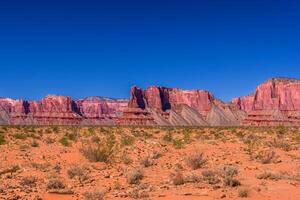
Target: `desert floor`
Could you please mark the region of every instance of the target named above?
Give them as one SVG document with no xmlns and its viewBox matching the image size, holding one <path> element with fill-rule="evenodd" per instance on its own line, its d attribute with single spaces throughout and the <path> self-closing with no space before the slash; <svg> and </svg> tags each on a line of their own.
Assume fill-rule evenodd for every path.
<svg viewBox="0 0 300 200">
<path fill-rule="evenodd" d="M 199 199 L 203 200 L 222 199 L 245 199 L 296 200 L 300 199 L 300 128 L 292 127 L 201 127 L 135 127 L 67 126 L 0 126 L 0 199 L 41 199 L 45 200 L 76 199 L 96 200 L 101 199 L 141 199 L 184 200 Z"/>
</svg>

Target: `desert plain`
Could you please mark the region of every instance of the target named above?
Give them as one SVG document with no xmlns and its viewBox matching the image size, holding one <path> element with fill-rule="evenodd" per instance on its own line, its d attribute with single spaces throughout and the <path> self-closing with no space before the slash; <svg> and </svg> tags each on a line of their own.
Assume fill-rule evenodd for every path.
<svg viewBox="0 0 300 200">
<path fill-rule="evenodd" d="M 86 200 L 117 199 L 143 199 L 184 200 L 201 199 L 205 200 L 222 199 L 251 199 L 259 200 L 266 199 L 275 200 L 300 199 L 300 128 L 280 126 L 266 127 L 180 127 L 146 126 L 0 126 L 0 199 L 53 200 L 82 199 Z"/>
</svg>

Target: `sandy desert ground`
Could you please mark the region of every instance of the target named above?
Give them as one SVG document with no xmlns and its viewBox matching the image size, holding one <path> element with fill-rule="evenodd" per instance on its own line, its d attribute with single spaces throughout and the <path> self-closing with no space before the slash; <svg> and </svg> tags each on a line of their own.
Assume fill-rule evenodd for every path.
<svg viewBox="0 0 300 200">
<path fill-rule="evenodd" d="M 199 199 L 203 200 L 222 199 L 246 199 L 295 200 L 300 199 L 300 128 L 294 127 L 202 127 L 106 127 L 88 126 L 84 127 L 66 126 L 0 126 L 0 199 L 35 199 L 51 200 L 84 199 L 88 200 L 109 199 L 150 199 L 173 200 L 186 200 Z"/>
</svg>

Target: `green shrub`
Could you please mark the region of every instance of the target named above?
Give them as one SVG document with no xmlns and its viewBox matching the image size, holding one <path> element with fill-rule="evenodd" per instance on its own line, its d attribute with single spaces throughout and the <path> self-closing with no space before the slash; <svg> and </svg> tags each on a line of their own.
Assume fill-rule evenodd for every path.
<svg viewBox="0 0 300 200">
<path fill-rule="evenodd" d="M 2 145 L 6 143 L 6 142 L 5 138 L 3 134 L 0 134 L 0 145 Z"/>
<path fill-rule="evenodd" d="M 185 129 L 183 135 L 184 133 L 183 141 L 186 143 L 190 143 L 191 141 L 191 137 L 192 133 L 190 129 Z"/>
<path fill-rule="evenodd" d="M 23 133 L 17 133 L 13 135 L 14 138 L 19 139 L 26 139 L 27 137 L 27 135 Z"/>
<path fill-rule="evenodd" d="M 175 139 L 174 138 L 173 143 L 174 148 L 179 149 L 183 148 L 184 144 L 184 141 L 181 139 Z"/>
<path fill-rule="evenodd" d="M 55 133 L 59 132 L 59 127 L 55 126 L 53 128 L 52 126 L 52 131 Z"/>
<path fill-rule="evenodd" d="M 278 126 L 277 126 L 276 130 L 277 134 L 282 135 L 287 131 L 285 127 L 286 126 L 280 125 Z"/>
<path fill-rule="evenodd" d="M 69 138 L 67 136 L 63 136 L 59 141 L 63 146 L 70 146 Z"/>
<path fill-rule="evenodd" d="M 128 146 L 133 144 L 134 142 L 134 137 L 125 135 L 126 136 L 122 136 L 121 140 L 121 144 L 125 146 Z"/>
<path fill-rule="evenodd" d="M 171 142 L 173 139 L 171 132 L 167 132 L 163 137 L 163 140 L 169 142 Z"/>
<path fill-rule="evenodd" d="M 34 139 L 31 145 L 33 147 L 39 147 L 39 143 L 35 140 Z"/>
</svg>

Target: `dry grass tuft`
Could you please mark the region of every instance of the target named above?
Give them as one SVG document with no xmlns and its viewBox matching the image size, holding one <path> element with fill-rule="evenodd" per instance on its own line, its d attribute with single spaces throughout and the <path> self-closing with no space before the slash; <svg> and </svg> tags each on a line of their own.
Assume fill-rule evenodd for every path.
<svg viewBox="0 0 300 200">
<path fill-rule="evenodd" d="M 129 171 L 127 175 L 127 182 L 130 184 L 139 184 L 141 179 L 143 178 L 143 170 L 141 169 L 134 169 L 130 171 Z"/>
</svg>

